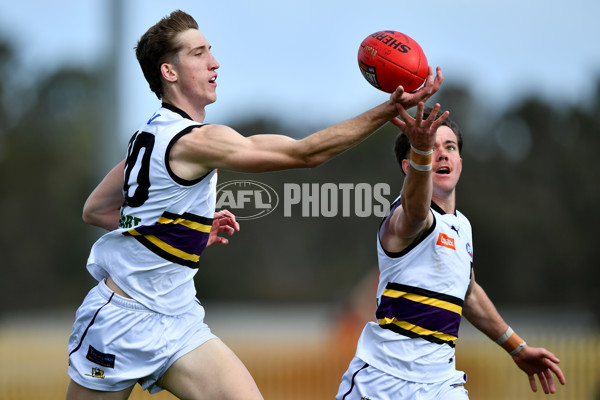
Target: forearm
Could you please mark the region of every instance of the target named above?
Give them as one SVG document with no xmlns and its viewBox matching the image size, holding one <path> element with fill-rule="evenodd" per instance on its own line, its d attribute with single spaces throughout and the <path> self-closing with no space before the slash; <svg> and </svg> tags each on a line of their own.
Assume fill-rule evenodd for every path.
<svg viewBox="0 0 600 400">
<path fill-rule="evenodd" d="M 397 114 L 395 106 L 386 102 L 349 120 L 344 121 L 325 129 L 315 133 L 299 141 L 299 157 L 306 161 L 307 166 L 311 167 L 319 165 L 359 143 L 383 126 L 387 122 L 394 118 Z"/>
<path fill-rule="evenodd" d="M 114 230 L 118 227 L 120 216 L 120 209 L 123 203 L 124 199 L 122 191 L 124 179 L 123 176 L 125 160 L 113 168 L 102 181 L 94 190 L 87 199 L 83 208 L 83 221 L 88 224 L 101 227 L 108 230 Z"/>
<path fill-rule="evenodd" d="M 404 212 L 408 221 L 418 224 L 420 221 L 424 221 L 429 215 L 432 197 L 433 187 L 430 171 L 420 171 L 409 169 L 402 188 L 401 197 Z"/>
<path fill-rule="evenodd" d="M 229 127 L 221 125 L 206 125 L 179 139 L 173 147 L 170 154 L 171 167 L 177 172 L 191 170 L 186 176 L 199 176 L 212 168 L 219 168 L 242 172 L 266 172 L 297 168 L 310 168 L 318 166 L 360 142 L 397 115 L 396 107 L 388 101 L 356 117 L 317 132 L 299 140 L 284 135 L 260 134 L 245 137 Z"/>
<path fill-rule="evenodd" d="M 464 317 L 479 330 L 491 339 L 495 341 L 506 332 L 508 325 L 503 319 L 492 302 L 480 285 L 473 281 L 473 286 L 464 302 L 463 313 Z"/>
</svg>

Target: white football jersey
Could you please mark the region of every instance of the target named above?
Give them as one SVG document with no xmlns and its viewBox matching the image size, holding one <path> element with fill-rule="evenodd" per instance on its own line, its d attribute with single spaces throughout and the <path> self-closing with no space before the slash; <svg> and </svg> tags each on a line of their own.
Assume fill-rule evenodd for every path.
<svg viewBox="0 0 600 400">
<path fill-rule="evenodd" d="M 467 218 L 458 211 L 454 214 L 447 214 L 433 202 L 431 208 L 434 218 L 433 226 L 407 248 L 398 253 L 389 253 L 382 247 L 378 236 L 377 245 L 380 274 L 377 298 L 376 322 L 369 322 L 364 329 L 358 343 L 356 355 L 369 364 L 385 372 L 409 381 L 427 383 L 449 379 L 454 373 L 454 342 L 457 338 L 464 299 L 470 282 L 473 254 L 471 226 Z"/>
<path fill-rule="evenodd" d="M 98 280 L 105 279 L 108 275 L 130 296 L 153 311 L 170 315 L 180 314 L 193 306 L 196 293 L 193 280 L 198 268 L 200 256 L 207 243 L 215 211 L 217 171 L 213 170 L 195 181 L 187 181 L 176 176 L 170 168 L 168 160 L 170 149 L 178 139 L 200 125 L 176 107 L 163 103 L 162 107 L 134 134 L 129 143 L 125 168 L 124 192 L 125 202 L 122 208 L 119 228 L 102 236 L 93 246 L 87 265 L 89 272 Z"/>
</svg>

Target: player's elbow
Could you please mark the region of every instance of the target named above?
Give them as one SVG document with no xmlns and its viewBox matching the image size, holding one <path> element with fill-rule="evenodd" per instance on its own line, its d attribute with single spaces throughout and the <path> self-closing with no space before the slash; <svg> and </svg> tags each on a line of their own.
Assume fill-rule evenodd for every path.
<svg viewBox="0 0 600 400">
<path fill-rule="evenodd" d="M 82 219 L 85 224 L 98 226 L 100 218 L 98 214 L 89 208 L 84 206 L 82 214 Z"/>
<path fill-rule="evenodd" d="M 84 209 L 82 213 L 82 219 L 85 224 L 90 224 L 91 220 L 91 217 L 89 213 Z"/>
<path fill-rule="evenodd" d="M 84 206 L 82 214 L 82 219 L 85 224 L 98 227 L 103 228 L 110 231 L 118 228 L 119 218 L 119 210 L 102 210 Z"/>
<path fill-rule="evenodd" d="M 312 155 L 314 156 L 308 156 L 303 158 L 302 161 L 303 168 L 315 168 L 323 164 L 326 160 L 325 158 Z"/>
<path fill-rule="evenodd" d="M 82 212 L 82 219 L 84 223 L 88 224 L 92 224 L 92 222 L 94 218 L 94 214 L 91 208 L 90 209 L 89 201 L 86 201 L 86 202 L 83 207 Z"/>
</svg>

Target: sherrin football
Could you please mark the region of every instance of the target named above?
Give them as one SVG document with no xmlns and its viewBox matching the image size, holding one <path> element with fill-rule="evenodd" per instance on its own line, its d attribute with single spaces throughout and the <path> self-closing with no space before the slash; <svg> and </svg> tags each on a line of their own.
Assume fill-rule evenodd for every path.
<svg viewBox="0 0 600 400">
<path fill-rule="evenodd" d="M 358 62 L 360 70 L 366 80 L 374 87 L 388 93 L 392 93 L 401 84 L 406 92 L 414 91 L 422 86 L 428 74 L 428 63 L 425 55 L 419 44 L 407 35 L 393 30 L 386 30 L 371 34 L 362 41 L 358 53 Z"/>
</svg>

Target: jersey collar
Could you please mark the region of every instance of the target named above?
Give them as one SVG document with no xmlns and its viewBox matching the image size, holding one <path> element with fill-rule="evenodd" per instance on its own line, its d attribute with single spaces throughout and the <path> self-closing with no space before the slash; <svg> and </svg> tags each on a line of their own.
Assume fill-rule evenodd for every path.
<svg viewBox="0 0 600 400">
<path fill-rule="evenodd" d="M 444 210 L 433 201 L 431 203 L 431 208 L 435 211 L 442 215 L 448 214 L 444 211 Z M 454 214 L 455 216 L 456 214 L 456 208 Z"/>
<path fill-rule="evenodd" d="M 187 113 L 180 109 L 170 104 L 163 102 L 162 103 L 162 107 L 167 109 L 178 114 L 184 118 L 186 119 L 193 120 Z"/>
</svg>

